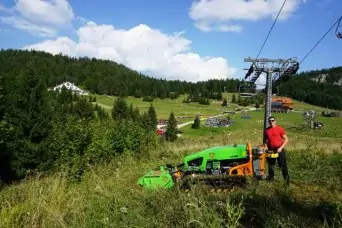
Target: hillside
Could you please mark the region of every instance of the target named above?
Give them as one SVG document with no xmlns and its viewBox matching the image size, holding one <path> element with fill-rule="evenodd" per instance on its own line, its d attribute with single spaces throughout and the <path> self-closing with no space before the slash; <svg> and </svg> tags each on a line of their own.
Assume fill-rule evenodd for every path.
<svg viewBox="0 0 342 228">
<path fill-rule="evenodd" d="M 341 110 L 342 108 L 342 67 L 337 67 L 335 68 L 326 69 L 304 72 L 303 72 L 290 78 L 290 80 L 284 83 L 279 86 L 279 94 L 288 96 L 301 101 L 326 108 Z"/>
<path fill-rule="evenodd" d="M 30 68 L 36 74 L 40 76 L 44 80 L 48 87 L 52 87 L 65 81 L 70 81 L 92 93 L 97 94 L 131 96 L 139 97 L 146 96 L 158 97 L 163 99 L 168 97 L 177 98 L 179 94 L 190 93 L 202 93 L 209 97 L 212 93 L 224 91 L 231 92 L 236 92 L 238 88 L 238 81 L 233 79 L 221 80 L 211 80 L 207 82 L 191 83 L 178 80 L 176 81 L 169 81 L 147 77 L 122 65 L 115 62 L 85 58 L 76 59 L 60 55 L 56 55 L 35 51 L 9 50 L 2 50 L 0 53 L 0 74 L 6 78 L 15 75 Z"/>
<path fill-rule="evenodd" d="M 70 81 L 94 94 L 131 96 L 139 98 L 146 96 L 164 99 L 165 98 L 170 98 L 174 99 L 183 94 L 190 94 L 191 101 L 198 101 L 199 97 L 210 98 L 221 98 L 221 93 L 225 92 L 236 93 L 239 89 L 239 80 L 235 79 L 219 80 L 211 80 L 203 82 L 194 83 L 178 80 L 174 81 L 170 81 L 148 77 L 124 66 L 111 61 L 83 58 L 78 59 L 60 55 L 52 55 L 47 53 L 36 51 L 10 50 L 0 50 L 0 75 L 6 79 L 25 71 L 29 68 L 34 73 L 38 75 L 44 80 L 48 87 L 52 87 L 65 81 Z M 277 91 L 280 95 L 285 95 L 300 101 L 330 109 L 342 109 L 342 67 L 326 69 L 304 72 L 294 76 L 287 82 L 280 85 Z"/>
</svg>

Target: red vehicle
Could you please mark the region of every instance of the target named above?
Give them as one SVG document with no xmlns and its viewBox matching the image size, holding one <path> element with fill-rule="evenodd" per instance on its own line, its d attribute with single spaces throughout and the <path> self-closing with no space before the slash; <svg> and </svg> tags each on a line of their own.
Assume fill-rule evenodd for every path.
<svg viewBox="0 0 342 228">
<path fill-rule="evenodd" d="M 157 135 L 162 136 L 165 134 L 165 130 L 163 129 L 157 129 L 156 131 Z"/>
</svg>

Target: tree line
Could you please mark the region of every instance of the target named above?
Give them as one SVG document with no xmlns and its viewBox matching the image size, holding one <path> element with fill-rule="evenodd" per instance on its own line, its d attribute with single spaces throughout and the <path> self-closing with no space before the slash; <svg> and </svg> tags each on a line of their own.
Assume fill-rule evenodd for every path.
<svg viewBox="0 0 342 228">
<path fill-rule="evenodd" d="M 295 76 L 290 78 L 287 82 L 280 84 L 277 92 L 281 95 L 288 96 L 294 99 L 308 103 L 314 105 L 320 106 L 325 108 L 341 110 L 342 108 L 342 67 L 334 67 L 336 68 L 325 69 L 313 71 L 303 72 Z M 323 81 L 317 81 L 318 78 L 324 76 L 325 80 Z"/>
<path fill-rule="evenodd" d="M 12 50 L 0 50 L 0 75 L 7 77 L 11 77 L 26 69 L 28 64 L 34 66 L 34 72 L 42 78 L 48 87 L 53 87 L 66 81 L 72 82 L 79 87 L 88 91 L 94 94 L 103 94 L 117 96 L 134 96 L 138 98 L 144 98 L 147 102 L 154 98 L 167 98 L 176 99 L 182 94 L 202 94 L 201 97 L 209 98 L 215 96 L 214 93 L 227 92 L 237 92 L 239 80 L 235 79 L 217 80 L 209 80 L 205 82 L 194 83 L 178 80 L 172 80 L 158 79 L 151 77 L 147 77 L 144 75 L 115 62 L 103 60 L 97 60 L 93 58 L 73 58 L 61 55 L 54 55 L 38 51 Z"/>
<path fill-rule="evenodd" d="M 39 76 L 45 82 L 48 87 L 52 87 L 66 81 L 72 82 L 81 88 L 95 94 L 103 94 L 117 96 L 133 96 L 141 98 L 145 101 L 150 102 L 155 98 L 165 99 L 166 98 L 175 99 L 184 94 L 188 95 L 183 102 L 197 102 L 201 104 L 210 104 L 209 99 L 214 99 L 221 100 L 223 92 L 237 93 L 240 92 L 255 92 L 255 85 L 249 85 L 247 82 L 236 79 L 214 80 L 209 80 L 195 83 L 178 80 L 173 80 L 157 79 L 152 77 L 148 77 L 113 61 L 102 60 L 98 60 L 94 58 L 74 58 L 61 55 L 53 55 L 48 53 L 37 51 L 13 50 L 0 50 L 0 75 L 4 78 L 10 78 L 27 69 L 30 64 L 32 67 L 32 71 Z M 342 86 L 335 83 L 342 80 L 342 67 L 304 72 L 294 76 L 273 91 L 279 95 L 289 96 L 289 97 L 312 104 L 335 109 L 341 109 L 342 105 L 342 95 L 341 90 Z M 316 76 L 327 73 L 326 82 L 321 83 L 313 80 Z M 242 104 L 249 103 L 253 103 L 248 101 L 242 101 Z"/>
</svg>

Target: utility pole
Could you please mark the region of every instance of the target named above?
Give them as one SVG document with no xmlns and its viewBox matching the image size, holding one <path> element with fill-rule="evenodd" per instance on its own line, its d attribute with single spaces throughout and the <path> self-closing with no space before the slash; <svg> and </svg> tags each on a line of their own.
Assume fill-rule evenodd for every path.
<svg viewBox="0 0 342 228">
<path fill-rule="evenodd" d="M 252 63 L 249 69 L 244 69 L 249 71 L 245 74 L 245 79 L 249 78 L 254 71 L 256 73 L 251 78 L 250 82 L 255 83 L 261 74 L 262 73 L 266 73 L 266 79 L 265 92 L 266 96 L 265 103 L 264 126 L 264 131 L 269 126 L 268 119 L 271 115 L 272 95 L 272 87 L 278 85 L 282 82 L 286 81 L 291 76 L 297 72 L 299 68 L 299 64 L 296 58 L 282 59 L 273 59 L 263 58 L 257 59 L 249 58 L 245 58 L 243 62 L 248 62 Z M 263 135 L 263 142 L 265 139 Z"/>
</svg>

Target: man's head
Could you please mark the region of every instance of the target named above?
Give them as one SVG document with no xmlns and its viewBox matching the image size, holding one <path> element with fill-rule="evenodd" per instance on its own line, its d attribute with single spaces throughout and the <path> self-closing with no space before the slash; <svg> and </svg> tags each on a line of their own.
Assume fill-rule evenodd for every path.
<svg viewBox="0 0 342 228">
<path fill-rule="evenodd" d="M 276 121 L 274 117 L 272 116 L 271 115 L 268 119 L 268 121 L 271 127 L 274 127 L 276 125 Z"/>
</svg>

